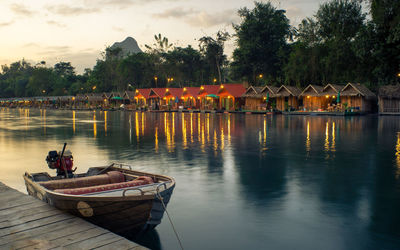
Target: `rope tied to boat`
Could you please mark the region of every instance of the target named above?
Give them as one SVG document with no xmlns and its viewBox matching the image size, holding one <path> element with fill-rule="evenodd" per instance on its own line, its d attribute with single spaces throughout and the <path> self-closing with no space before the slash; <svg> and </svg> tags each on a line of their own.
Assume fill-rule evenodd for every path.
<svg viewBox="0 0 400 250">
<path fill-rule="evenodd" d="M 163 200 L 163 198 L 160 194 L 158 187 L 156 190 L 157 190 L 157 195 L 166 213 L 171 225 L 177 239 L 179 243 L 181 249 L 184 250 L 182 243 L 177 232 L 170 216 L 166 208 L 166 206 Z"/>
</svg>

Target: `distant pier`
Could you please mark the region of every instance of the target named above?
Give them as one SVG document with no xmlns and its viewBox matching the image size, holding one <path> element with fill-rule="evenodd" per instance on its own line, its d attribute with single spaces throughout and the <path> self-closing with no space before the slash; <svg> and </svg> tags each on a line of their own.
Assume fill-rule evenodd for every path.
<svg viewBox="0 0 400 250">
<path fill-rule="evenodd" d="M 11 188 L 0 182 L 0 249 L 18 249 L 22 248 L 37 249 L 51 249 L 55 248 L 60 249 L 133 249 L 137 250 L 148 249 L 113 233 L 88 222 L 82 219 L 69 214 L 52 207 L 45 203 Z"/>
</svg>

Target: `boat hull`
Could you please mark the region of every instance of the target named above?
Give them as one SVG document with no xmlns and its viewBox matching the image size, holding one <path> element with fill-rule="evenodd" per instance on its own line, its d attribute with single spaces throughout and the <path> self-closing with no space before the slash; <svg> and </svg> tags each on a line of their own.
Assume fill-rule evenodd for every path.
<svg viewBox="0 0 400 250">
<path fill-rule="evenodd" d="M 92 223 L 117 233 L 134 232 L 138 232 L 155 228 L 161 221 L 165 210 L 164 207 L 168 204 L 175 186 L 175 183 L 162 191 L 157 195 L 152 194 L 148 195 L 126 195 L 115 197 L 107 197 L 67 195 L 54 192 L 48 190 L 32 180 L 29 175 L 25 175 L 24 178 L 28 194 L 41 200 L 61 210 L 72 214 L 82 218 Z M 159 197 L 159 194 L 162 198 L 162 203 Z"/>
</svg>

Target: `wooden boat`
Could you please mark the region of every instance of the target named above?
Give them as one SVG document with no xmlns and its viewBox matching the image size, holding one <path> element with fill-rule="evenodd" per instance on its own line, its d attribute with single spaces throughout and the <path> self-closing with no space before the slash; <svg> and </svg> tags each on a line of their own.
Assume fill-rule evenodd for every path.
<svg viewBox="0 0 400 250">
<path fill-rule="evenodd" d="M 83 218 L 97 225 L 115 232 L 120 233 L 132 231 L 141 231 L 151 229 L 155 227 L 160 223 L 175 186 L 175 182 L 173 178 L 166 176 L 153 174 L 132 170 L 131 166 L 113 163 L 109 166 L 90 168 L 87 173 L 77 174 L 72 178 L 64 178 L 60 176 L 50 176 L 47 172 L 37 173 L 25 173 L 24 178 L 28 193 L 32 196 L 44 201 L 57 208 Z"/>
</svg>

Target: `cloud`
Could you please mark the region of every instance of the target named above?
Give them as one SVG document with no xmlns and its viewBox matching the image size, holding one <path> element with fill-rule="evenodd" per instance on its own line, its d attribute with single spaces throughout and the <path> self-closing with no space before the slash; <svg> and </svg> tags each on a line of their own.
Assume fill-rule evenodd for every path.
<svg viewBox="0 0 400 250">
<path fill-rule="evenodd" d="M 199 12 L 192 9 L 188 9 L 186 10 L 182 8 L 172 8 L 174 9 L 170 9 L 163 11 L 165 12 L 157 13 L 153 14 L 154 17 L 159 18 L 180 18 L 185 17 L 199 13 Z"/>
<path fill-rule="evenodd" d="M 286 14 L 287 18 L 291 21 L 292 24 L 298 24 L 302 21 L 301 20 L 305 18 L 305 13 L 299 7 L 291 5 L 291 6 L 286 7 Z"/>
<path fill-rule="evenodd" d="M 191 25 L 197 27 L 212 27 L 218 25 L 230 25 L 236 22 L 240 19 L 239 18 L 236 14 L 236 10 L 226 10 L 218 13 L 213 13 L 213 14 L 203 11 L 193 16 L 190 16 L 186 21 Z"/>
<path fill-rule="evenodd" d="M 85 6 L 89 7 L 90 6 L 98 8 L 108 6 L 120 8 L 124 8 L 137 4 L 139 2 L 143 3 L 148 2 L 153 0 L 141 0 L 137 1 L 129 0 L 84 0 L 83 2 Z"/>
<path fill-rule="evenodd" d="M 22 16 L 32 16 L 35 12 L 31 10 L 27 7 L 21 4 L 11 4 L 10 8 L 12 12 L 13 12 L 17 15 Z"/>
<path fill-rule="evenodd" d="M 15 22 L 13 21 L 10 21 L 6 22 L 0 22 L 0 28 L 3 27 L 9 26 L 13 24 Z"/>
<path fill-rule="evenodd" d="M 198 11 L 191 9 L 175 8 L 173 9 L 169 9 L 162 12 L 153 14 L 153 17 L 166 19 L 170 18 L 181 19 L 192 26 L 197 27 L 202 27 L 206 28 L 211 27 L 218 25 L 230 25 L 235 22 L 236 22 L 240 19 L 237 15 L 237 10 L 233 9 L 230 9 L 214 13 L 211 13 L 203 11 Z"/>
<path fill-rule="evenodd" d="M 46 21 L 47 24 L 63 28 L 66 27 L 68 27 L 64 24 L 59 22 L 57 22 L 53 20 L 50 20 Z"/>
<path fill-rule="evenodd" d="M 86 14 L 96 13 L 101 11 L 100 8 L 96 8 L 78 7 L 74 7 L 67 5 L 61 4 L 59 5 L 53 5 L 47 6 L 48 11 L 49 11 L 54 14 L 65 16 L 75 16 L 79 15 Z"/>
</svg>

